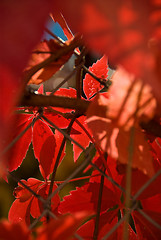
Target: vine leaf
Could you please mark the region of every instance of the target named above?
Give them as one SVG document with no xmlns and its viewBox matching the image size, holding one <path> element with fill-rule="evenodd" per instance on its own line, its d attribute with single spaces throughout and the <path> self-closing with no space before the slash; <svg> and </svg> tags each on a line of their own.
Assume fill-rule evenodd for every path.
<svg viewBox="0 0 161 240">
<path fill-rule="evenodd" d="M 27 240 L 31 240 L 31 237 L 30 232 L 27 227 L 26 224 L 22 223 L 23 222 L 19 223 L 11 223 L 6 220 L 4 220 L 0 222 L 0 238 L 4 240 L 10 240 L 8 239 L 18 240 L 22 240 L 20 239 Z"/>
<path fill-rule="evenodd" d="M 113 83 L 108 93 L 100 94 L 93 100 L 89 107 L 87 111 L 87 121 L 89 128 L 91 128 L 94 137 L 98 145 L 113 158 L 117 159 L 120 163 L 124 164 L 128 164 L 128 153 L 130 137 L 131 131 L 130 130 L 133 126 L 135 130 L 134 134 L 133 155 L 133 160 L 132 167 L 138 169 L 151 176 L 154 174 L 154 169 L 152 161 L 152 155 L 148 153 L 150 152 L 150 147 L 139 125 L 139 120 L 146 121 L 152 118 L 155 112 L 156 105 L 156 101 L 151 93 L 151 89 L 148 85 L 143 85 L 139 80 L 137 81 L 135 80 L 133 75 L 127 74 L 127 72 L 120 68 L 116 74 L 115 72 L 113 79 Z"/>
<path fill-rule="evenodd" d="M 144 217 L 138 212 L 136 211 L 134 211 L 132 215 L 133 216 L 136 229 L 137 233 L 140 237 L 140 239 L 144 239 L 144 238 L 148 240 L 157 239 L 159 239 L 160 238 L 161 230 L 160 230 L 157 228 Z M 144 210 L 144 212 L 160 225 L 161 225 L 161 213 L 157 212 L 153 212 L 149 210 Z"/>
<path fill-rule="evenodd" d="M 63 45 L 58 42 L 58 41 L 54 39 L 50 39 L 49 41 L 45 40 L 45 41 L 39 43 L 35 49 L 34 49 L 30 59 L 29 60 L 28 64 L 25 70 L 29 70 L 36 65 L 40 64 L 42 62 L 51 56 L 51 54 L 55 54 L 55 52 L 63 48 Z M 72 54 L 72 51 L 64 55 L 56 61 L 53 62 L 42 68 L 34 74 L 28 83 L 29 84 L 39 84 L 47 80 L 53 76 L 64 64 L 68 61 Z M 70 42 L 67 43 L 70 44 Z"/>
<path fill-rule="evenodd" d="M 30 55 L 31 51 L 37 43 L 41 37 L 43 31 L 44 25 L 51 7 L 54 5 L 51 0 L 45 1 L 46 0 L 38 1 L 38 0 L 33 2 L 15 1 L 14 4 L 6 4 L 4 1 L 0 3 L 0 20 L 2 24 L 0 31 L 1 38 L 0 41 L 0 45 L 4 47 L 1 50 L 0 67 L 1 77 L 0 100 L 0 116 L 1 120 L 0 127 L 0 150 L 4 149 L 4 142 L 8 140 L 12 127 L 14 128 L 14 124 L 13 118 L 10 118 L 13 108 L 17 103 L 21 95 L 22 88 L 24 83 L 20 80 L 22 72 L 26 65 Z"/>
<path fill-rule="evenodd" d="M 87 73 L 83 81 L 83 88 L 87 98 L 89 99 L 91 97 L 96 93 L 104 87 L 102 85 L 90 75 Z M 108 67 L 107 58 L 108 57 L 104 56 L 102 58 L 95 63 L 90 67 L 89 66 L 89 71 L 90 71 L 94 74 L 99 78 L 106 79 L 108 75 Z"/>
<path fill-rule="evenodd" d="M 33 144 L 33 148 L 35 156 L 38 160 L 41 167 L 40 170 L 44 169 L 41 172 L 45 180 L 50 173 L 51 173 L 53 166 L 53 159 L 55 154 L 56 142 L 55 137 L 52 131 L 49 126 L 39 119 L 35 122 L 33 130 L 33 141 L 32 139 Z"/>
<path fill-rule="evenodd" d="M 13 146 L 10 150 L 9 152 L 8 169 L 10 172 L 17 169 L 21 164 L 22 162 L 25 157 L 32 139 L 32 128 L 30 127 L 24 134 Z M 24 131 L 29 124 L 31 124 L 32 120 L 31 117 L 33 116 L 30 114 L 17 114 L 16 119 L 17 117 L 17 121 L 16 130 L 13 132 L 15 133 L 13 137 L 11 138 L 13 139 L 17 136 L 23 131 Z"/>
<path fill-rule="evenodd" d="M 19 186 L 14 190 L 14 194 L 16 198 L 17 199 L 13 202 L 11 207 L 9 211 L 8 219 L 13 223 L 24 222 L 28 225 L 30 224 L 30 215 L 31 215 L 35 218 L 39 217 L 43 211 L 43 203 L 28 190 L 19 183 Z M 50 185 L 50 182 L 44 182 L 34 178 L 29 178 L 27 181 L 23 180 L 22 181 L 33 191 L 40 196 L 45 199 L 47 198 Z M 58 206 L 60 201 L 58 194 L 57 194 L 52 198 L 51 205 L 51 210 L 54 212 Z M 57 184 L 54 184 L 53 188 L 53 192 L 57 187 Z M 44 220 L 44 219 L 45 218 L 41 219 Z"/>
<path fill-rule="evenodd" d="M 62 213 L 66 213 L 69 212 L 73 213 L 79 211 L 88 210 L 92 212 L 96 212 L 97 208 L 98 195 L 99 191 L 99 185 L 101 184 L 94 182 L 90 182 L 92 183 L 87 183 L 83 186 L 73 191 L 71 191 L 69 196 L 65 196 L 59 207 L 59 211 Z M 116 203 L 115 196 L 113 192 L 105 186 L 104 186 L 102 199 L 101 212 L 105 211 L 106 209 L 111 207 L 115 205 Z"/>
<path fill-rule="evenodd" d="M 89 215 L 89 212 L 85 212 L 78 212 L 74 214 L 68 214 L 61 216 L 57 219 L 55 220 L 51 220 L 50 223 L 47 224 L 43 226 L 38 229 L 38 233 L 37 240 L 52 239 L 57 240 L 62 239 L 66 239 L 66 240 L 70 239 L 78 228 Z"/>
</svg>

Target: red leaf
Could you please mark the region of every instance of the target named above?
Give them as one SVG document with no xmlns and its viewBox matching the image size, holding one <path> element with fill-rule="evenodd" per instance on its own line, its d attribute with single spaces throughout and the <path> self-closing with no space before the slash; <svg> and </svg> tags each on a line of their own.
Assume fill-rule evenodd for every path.
<svg viewBox="0 0 161 240">
<path fill-rule="evenodd" d="M 138 235 L 140 240 L 142 239 L 151 240 L 155 240 L 160 239 L 161 234 L 161 230 L 160 230 L 157 228 L 144 217 L 138 212 L 136 211 L 135 210 L 132 214 L 132 215 L 134 219 L 135 227 L 136 227 L 137 235 Z M 146 210 L 146 212 L 144 209 L 144 212 L 161 226 L 161 213 L 154 212 Z"/>
<path fill-rule="evenodd" d="M 55 54 L 55 53 L 60 50 L 63 49 L 63 45 L 61 45 L 58 41 L 54 39 L 50 39 L 49 41 L 44 41 L 38 44 L 36 48 L 33 51 L 32 55 L 30 59 L 27 67 L 26 70 L 28 70 L 44 61 L 50 57 L 52 52 L 53 53 Z M 39 84 L 47 80 L 53 76 L 61 67 L 65 63 L 66 63 L 71 56 L 72 52 L 68 53 L 69 54 L 64 55 L 56 61 L 53 62 L 42 68 L 37 72 L 33 75 L 29 82 L 29 84 Z"/>
<path fill-rule="evenodd" d="M 76 190 L 72 191 L 71 192 L 69 196 L 65 196 L 63 201 L 60 203 L 59 210 L 62 213 L 70 212 L 73 213 L 79 211 L 91 211 L 96 212 L 97 210 L 97 205 L 99 189 L 100 184 L 95 182 L 96 183 L 88 183 L 81 187 L 82 188 L 77 188 Z M 101 212 L 106 210 L 115 205 L 116 205 L 117 201 L 113 192 L 105 186 L 104 185 L 102 200 L 101 208 Z"/>
<path fill-rule="evenodd" d="M 52 122 L 57 126 L 60 128 L 67 128 L 70 122 L 70 121 L 71 120 L 67 119 L 59 114 L 55 112 L 54 113 L 54 108 L 53 111 L 53 112 L 49 110 L 50 111 L 46 110 L 45 110 L 44 114 L 46 117 L 48 119 Z"/>
<path fill-rule="evenodd" d="M 41 37 L 43 30 L 44 24 L 47 18 L 50 8 L 53 4 L 51 0 L 45 1 L 46 0 L 38 1 L 19 1 L 17 0 L 8 4 L 2 0 L 0 3 L 0 20 L 2 24 L 0 31 L 1 38 L 0 39 L 0 46 L 4 46 L 1 48 L 0 69 L 1 74 L 0 109 L 1 125 L 0 134 L 0 149 L 4 147 L 2 141 L 8 141 L 8 138 L 14 124 L 12 126 L 12 119 L 10 119 L 10 115 L 20 96 L 21 88 L 22 86 L 20 81 L 22 72 L 28 60 L 30 53 L 32 49 Z"/>
<path fill-rule="evenodd" d="M 92 129 L 94 138 L 99 146 L 113 158 L 117 159 L 121 163 L 126 164 L 128 159 L 129 153 L 130 152 L 126 150 L 131 146 L 133 150 L 133 160 L 132 167 L 139 169 L 150 176 L 152 176 L 154 172 L 152 161 L 152 157 L 149 153 L 150 148 L 140 127 L 138 124 L 139 120 L 146 121 L 154 115 L 154 111 L 156 106 L 156 102 L 151 93 L 151 89 L 147 85 L 143 85 L 140 81 L 134 81 L 134 76 L 127 74 L 124 70 L 120 69 L 113 77 L 113 82 L 112 86 L 109 91 L 108 95 L 103 94 L 99 94 L 92 102 L 89 107 L 87 113 L 87 118 L 88 126 Z M 130 143 L 130 138 L 133 142 L 133 144 L 129 145 Z M 132 135 L 132 130 L 133 132 L 133 138 Z M 124 140 L 122 143 L 122 138 Z"/>
<path fill-rule="evenodd" d="M 116 128 L 114 124 L 109 120 L 99 117 L 93 116 L 88 119 L 88 124 L 92 131 L 93 131 L 93 135 L 97 144 L 101 147 L 103 151 L 107 152 L 111 157 L 117 159 L 120 163 L 127 164 L 128 155 L 128 151 L 130 138 L 131 137 L 130 132 L 125 131 L 121 128 Z M 141 130 L 141 128 L 137 128 L 134 132 L 134 143 L 132 147 L 133 147 L 133 158 L 132 167 L 138 169 L 151 176 L 154 174 L 154 169 L 152 161 L 152 157 L 150 153 L 150 149 L 148 143 L 147 143 L 144 135 Z M 124 141 L 121 140 L 124 139 Z"/>
<path fill-rule="evenodd" d="M 25 224 L 21 223 L 10 223 L 6 220 L 4 220 L 0 222 L 0 239 L 7 240 L 11 240 L 9 239 L 16 240 L 31 240 L 30 232 L 27 228 Z"/>
<path fill-rule="evenodd" d="M 26 223 L 28 226 L 30 223 L 30 217 L 31 205 L 33 198 L 33 194 L 30 192 L 23 186 L 22 186 L 20 182 L 19 185 L 14 191 L 14 196 L 17 198 L 13 203 L 9 211 L 8 219 L 12 222 L 14 223 L 21 222 L 21 221 Z M 24 183 L 32 190 L 36 193 L 39 188 L 43 183 L 43 182 L 37 179 L 33 178 L 29 178 L 27 181 L 23 180 L 21 181 Z"/>
<path fill-rule="evenodd" d="M 142 200 L 141 203 L 143 207 L 143 209 L 148 210 L 155 212 L 161 213 L 161 194 L 156 195 L 149 198 L 145 199 Z"/>
<path fill-rule="evenodd" d="M 83 82 L 84 83 L 83 86 L 84 91 L 88 99 L 94 95 L 96 93 L 104 87 L 90 75 L 87 73 Z M 89 67 L 89 71 L 90 71 L 94 74 L 99 78 L 101 78 L 106 79 L 107 77 L 108 69 L 107 58 L 108 57 L 104 56 L 102 58 L 92 65 L 92 67 Z"/>
<path fill-rule="evenodd" d="M 10 151 L 10 155 L 8 163 L 9 171 L 11 171 L 15 170 L 20 166 L 22 162 L 25 157 L 32 139 L 32 128 L 30 127 L 23 135 L 13 146 Z M 19 114 L 18 117 L 17 127 L 15 131 L 16 135 L 14 135 L 11 141 L 23 131 L 27 128 L 26 127 L 32 122 L 32 119 L 29 118 L 33 115 L 27 114 Z"/>
<path fill-rule="evenodd" d="M 44 209 L 43 203 L 39 200 L 37 199 L 39 198 L 34 197 L 32 202 L 31 205 L 31 213 L 30 211 L 31 215 L 35 218 L 38 218 L 42 213 Z M 50 183 L 45 183 L 47 182 L 43 183 L 44 184 L 40 186 L 38 192 L 37 190 L 37 194 L 41 196 L 42 197 L 44 198 L 42 199 L 47 199 L 49 191 Z M 58 206 L 60 202 L 60 199 L 58 194 L 57 194 L 52 198 L 51 203 L 51 211 L 54 212 Z M 55 189 L 56 191 L 57 186 L 58 185 L 54 184 L 53 187 L 52 193 Z"/>
<path fill-rule="evenodd" d="M 89 147 L 88 146 L 91 141 L 84 131 L 82 129 L 77 123 L 78 122 L 74 122 L 73 127 L 73 128 L 79 132 L 78 134 L 74 132 L 74 135 L 72 130 L 71 132 L 71 135 L 74 140 L 75 140 L 85 148 Z M 73 143 L 74 159 L 75 163 L 76 161 L 77 160 L 79 156 L 82 151 L 82 149 L 74 143 Z M 86 121 L 86 117 L 84 116 L 82 116 L 77 119 L 79 122 L 89 133 L 90 135 L 90 130 L 87 125 Z"/>
<path fill-rule="evenodd" d="M 9 211 L 8 217 L 9 221 L 14 222 L 12 223 L 24 222 L 28 225 L 30 225 L 30 211 L 31 203 L 32 199 L 29 198 L 27 201 L 23 201 L 23 202 L 19 199 L 17 199 L 13 202 L 11 207 Z"/>
<path fill-rule="evenodd" d="M 50 221 L 50 223 L 44 226 L 39 230 L 37 240 L 43 240 L 54 239 L 54 240 L 67 239 L 65 240 L 71 239 L 72 236 L 80 225 L 81 225 L 83 221 L 89 214 L 88 212 L 79 212 L 72 215 L 66 215 L 62 216 L 55 220 Z"/>
<path fill-rule="evenodd" d="M 38 218 L 40 216 L 44 209 L 43 203 L 35 196 L 32 193 L 19 183 L 19 185 L 14 191 L 14 196 L 17 198 L 13 203 L 10 209 L 8 217 L 10 221 L 15 223 L 20 222 L 25 222 L 28 226 L 30 223 L 30 213 L 34 218 Z M 37 179 L 33 178 L 29 178 L 27 181 L 23 180 L 20 180 L 25 184 L 33 191 L 44 199 L 47 199 L 50 185 L 50 182 L 43 182 Z M 51 211 L 52 211 L 57 213 L 57 209 L 60 202 L 60 199 L 58 194 L 56 194 L 51 200 Z M 55 183 L 53 186 L 53 191 L 58 187 Z"/>
<path fill-rule="evenodd" d="M 110 119 L 114 122 L 116 126 L 121 127 L 128 131 L 132 125 L 133 126 L 136 121 L 147 121 L 153 117 L 155 113 L 156 107 L 156 101 L 152 94 L 150 86 L 144 84 L 139 80 L 135 80 L 134 75 L 128 73 L 123 69 L 119 68 L 115 73 L 113 77 L 112 85 L 109 90 L 107 95 L 103 94 L 99 94 L 96 99 L 93 103 L 95 108 L 90 107 L 88 111 L 89 114 L 98 116 Z"/>
<path fill-rule="evenodd" d="M 33 130 L 33 144 L 35 157 L 37 158 L 41 167 L 40 169 L 43 176 L 45 179 L 50 174 L 53 166 L 53 160 L 55 152 L 56 143 L 55 142 L 55 138 L 53 133 L 46 123 L 40 120 L 37 120 L 34 125 Z"/>
<path fill-rule="evenodd" d="M 131 180 L 132 178 L 131 187 L 131 194 L 134 195 L 135 195 L 140 188 L 149 180 L 150 180 L 150 177 L 145 174 L 141 171 L 134 169 L 132 171 L 132 175 Z M 160 189 L 158 187 L 160 183 L 161 179 L 161 175 L 159 175 L 138 197 L 138 199 L 143 199 L 151 197 L 161 193 Z M 161 166 L 159 165 L 157 160 L 154 159 L 153 162 L 154 168 L 156 173 L 160 170 Z M 124 187 L 126 186 L 126 178 L 124 174 L 122 181 L 121 185 Z M 125 174 L 126 169 L 126 165 L 124 168 L 124 172 Z M 136 180 L 137 178 L 137 182 Z"/>
<path fill-rule="evenodd" d="M 20 199 L 21 202 L 27 201 L 28 199 L 32 197 L 32 193 L 27 190 L 21 183 L 18 183 L 19 186 L 14 189 L 14 196 L 19 199 Z M 26 182 L 26 180 L 21 180 L 21 182 L 28 186 L 32 190 L 35 192 L 37 192 L 37 190 L 39 187 L 43 182 L 37 179 L 33 178 L 29 178 Z"/>
</svg>

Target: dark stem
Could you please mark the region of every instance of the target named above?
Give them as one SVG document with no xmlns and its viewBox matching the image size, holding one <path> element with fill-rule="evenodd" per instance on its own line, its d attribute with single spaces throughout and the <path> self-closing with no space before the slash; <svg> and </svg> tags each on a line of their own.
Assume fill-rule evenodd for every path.
<svg viewBox="0 0 161 240">
<path fill-rule="evenodd" d="M 54 167 L 52 174 L 50 187 L 49 190 L 49 194 L 48 194 L 49 196 L 52 192 L 54 182 L 56 173 L 58 166 L 60 158 L 66 142 L 67 139 L 64 135 L 64 137 L 61 144 L 57 157 Z M 75 120 L 75 118 L 74 116 L 72 120 L 71 120 L 69 125 L 67 129 L 67 134 L 70 134 L 71 129 L 73 124 Z"/>
<path fill-rule="evenodd" d="M 99 229 L 99 222 L 100 218 L 101 206 L 103 191 L 104 181 L 104 177 L 102 174 L 101 179 L 99 191 L 98 201 L 97 208 L 97 212 L 96 216 L 95 225 L 93 236 L 93 240 L 97 240 L 98 239 Z"/>
<path fill-rule="evenodd" d="M 27 92 L 21 101 L 20 106 L 26 106 L 41 107 L 45 107 L 50 106 L 55 107 L 59 107 L 73 109 L 80 111 L 81 113 L 85 113 L 86 112 L 90 102 L 82 99 L 73 98 L 57 96 L 51 95 L 53 96 L 48 96 L 36 94 L 30 93 Z"/>
<path fill-rule="evenodd" d="M 52 62 L 57 61 L 58 59 L 72 51 L 75 51 L 73 50 L 81 45 L 81 39 L 77 37 L 73 39 L 69 45 L 66 45 L 59 49 L 53 54 L 48 58 L 42 62 L 34 66 L 30 69 L 25 71 L 22 76 L 24 85 L 26 85 L 30 79 L 37 71 L 46 66 Z"/>
</svg>

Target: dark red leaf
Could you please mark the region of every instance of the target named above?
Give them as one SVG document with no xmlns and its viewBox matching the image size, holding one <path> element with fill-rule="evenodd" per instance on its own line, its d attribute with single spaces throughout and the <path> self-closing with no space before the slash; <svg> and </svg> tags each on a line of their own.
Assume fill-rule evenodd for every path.
<svg viewBox="0 0 161 240">
<path fill-rule="evenodd" d="M 138 235 L 140 240 L 142 239 L 151 240 L 156 240 L 160 239 L 161 234 L 161 230 L 160 230 L 151 223 L 144 217 L 139 213 L 140 212 L 135 211 L 132 213 L 132 217 L 133 216 L 136 229 Z M 161 226 L 161 213 L 153 212 L 148 210 L 144 210 L 144 212 Z"/>
<path fill-rule="evenodd" d="M 41 167 L 40 169 L 43 176 L 45 178 L 50 174 L 53 166 L 53 159 L 55 154 L 55 150 L 56 144 L 54 135 L 52 131 L 45 122 L 41 121 L 42 120 L 37 120 L 34 125 L 33 130 L 33 144 L 35 157 L 37 158 Z"/>
<path fill-rule="evenodd" d="M 14 144 L 9 153 L 10 155 L 8 162 L 8 166 L 10 172 L 11 171 L 15 170 L 20 166 L 22 162 L 25 157 L 32 139 L 32 127 L 30 127 L 15 144 Z M 27 127 L 32 121 L 33 120 L 29 118 L 33 115 L 23 114 L 19 114 L 17 127 L 15 130 L 15 134 L 13 137 L 10 141 L 13 141 L 17 135 L 18 136 L 22 131 L 24 131 Z"/>
<path fill-rule="evenodd" d="M 148 210 L 155 212 L 161 213 L 161 194 L 158 194 L 149 198 L 145 199 L 142 200 L 141 203 L 143 207 L 143 209 Z"/>
<path fill-rule="evenodd" d="M 17 199 L 13 202 L 11 207 L 9 211 L 8 217 L 9 221 L 14 222 L 12 223 L 24 222 L 28 225 L 30 225 L 30 212 L 32 197 L 31 199 L 29 198 L 28 200 L 23 202 L 18 199 Z"/>
<path fill-rule="evenodd" d="M 99 189 L 100 184 L 95 182 L 93 183 L 88 183 L 81 187 L 82 188 L 77 188 L 76 190 L 72 191 L 71 192 L 69 196 L 65 196 L 59 207 L 59 210 L 61 213 L 65 213 L 69 212 L 73 213 L 79 211 L 84 211 L 84 210 L 96 212 L 97 210 L 97 205 Z M 115 205 L 116 205 L 117 201 L 113 192 L 105 186 L 104 185 L 102 200 L 101 208 L 101 212 L 106 210 Z"/>
<path fill-rule="evenodd" d="M 76 134 L 72 132 L 71 133 L 72 138 L 78 142 L 80 144 L 86 149 L 89 145 L 91 141 L 89 138 L 80 126 L 81 125 L 78 125 L 76 121 L 75 123 L 74 121 L 73 128 L 79 132 L 79 134 Z M 82 151 L 82 149 L 74 143 L 73 143 L 74 159 L 75 163 L 76 161 L 77 160 L 79 156 Z M 91 133 L 91 132 L 86 122 L 86 117 L 84 116 L 82 116 L 77 119 L 82 126 L 89 132 L 90 135 Z"/>
<path fill-rule="evenodd" d="M 43 203 L 35 197 L 34 197 L 32 202 L 31 205 L 31 213 L 30 211 L 31 215 L 35 218 L 38 218 L 42 213 L 44 209 Z M 45 199 L 47 199 L 49 191 L 50 183 L 46 183 L 46 181 L 44 184 L 40 186 L 39 191 L 38 189 L 37 194 L 44 198 Z M 60 199 L 58 194 L 57 194 L 52 198 L 51 203 L 51 211 L 54 212 L 58 206 L 60 202 Z M 53 185 L 53 189 L 52 191 L 56 190 L 57 186 L 56 184 Z"/>
<path fill-rule="evenodd" d="M 21 183 L 18 183 L 19 186 L 14 189 L 14 196 L 19 199 L 20 199 L 21 202 L 27 201 L 28 199 L 32 197 L 32 193 L 27 190 Z M 37 190 L 39 187 L 43 182 L 37 179 L 33 178 L 29 178 L 26 182 L 26 180 L 21 180 L 21 182 L 28 186 L 32 190 L 35 192 L 37 192 Z"/>
<path fill-rule="evenodd" d="M 0 116 L 1 120 L 0 125 L 1 126 L 0 133 L 0 150 L 3 146 L 3 142 L 8 141 L 8 138 L 14 124 L 10 118 L 10 114 L 17 102 L 21 94 L 22 89 L 22 85 L 21 78 L 22 72 L 27 62 L 32 49 L 41 37 L 43 30 L 44 25 L 51 7 L 53 6 L 53 2 L 49 0 L 47 1 L 43 0 L 39 1 L 20 1 L 16 0 L 8 4 L 4 1 L 0 1 L 0 21 L 2 25 L 0 31 L 1 38 L 0 39 L 1 52 L 0 65 L 1 78 L 0 99 Z"/>
<path fill-rule="evenodd" d="M 65 240 L 71 239 L 72 236 L 85 219 L 89 214 L 89 212 L 79 212 L 72 215 L 67 214 L 67 215 L 62 216 L 55 220 L 50 221 L 50 223 L 44 226 L 39 229 L 38 234 L 37 240 L 42 240 L 55 239 L 53 240 L 67 239 Z"/>
<path fill-rule="evenodd" d="M 24 223 L 10 223 L 6 220 L 4 220 L 0 222 L 0 239 L 7 240 L 11 240 L 9 239 L 16 240 L 31 240 L 30 232 Z"/>
</svg>

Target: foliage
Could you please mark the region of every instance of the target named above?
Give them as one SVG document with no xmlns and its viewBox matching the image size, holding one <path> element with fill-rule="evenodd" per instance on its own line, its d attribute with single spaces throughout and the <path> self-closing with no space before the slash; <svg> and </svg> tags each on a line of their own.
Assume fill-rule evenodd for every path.
<svg viewBox="0 0 161 240">
<path fill-rule="evenodd" d="M 17 1 L 0 2 L 0 17 L 2 25 L 0 42 L 2 46 L 0 64 L 1 79 L 0 98 L 0 156 L 1 178 L 8 183 L 8 178 L 12 178 L 18 185 L 13 192 L 15 199 L 11 205 L 8 215 L 8 220 L 0 220 L 0 239 L 35 239 L 39 240 L 48 239 L 122 239 L 127 240 L 142 239 L 147 240 L 160 239 L 161 231 L 161 193 L 159 188 L 161 179 L 161 143 L 160 106 L 161 102 L 160 87 L 161 70 L 160 72 L 161 1 L 152 0 L 142 1 L 93 0 L 69 1 L 59 0 Z M 20 168 L 25 159 L 30 147 L 33 149 L 34 158 L 38 161 L 40 179 L 35 176 L 24 179 L 20 179 L 12 172 Z M 69 62 L 70 58 L 75 58 L 75 62 L 71 72 L 59 82 L 57 87 L 46 93 L 43 85 L 56 74 L 60 72 L 65 75 L 63 65 Z M 48 16 L 54 21 L 59 23 L 68 39 L 64 41 L 44 27 Z M 86 57 L 89 52 L 93 54 L 101 54 L 97 61 L 90 67 L 86 67 Z M 73 77 L 75 88 L 62 88 L 63 84 Z M 72 182 L 76 183 L 62 198 L 61 191 L 67 185 Z M 44 30 L 51 35 L 51 39 L 42 41 L 40 39 Z M 65 175 L 66 169 L 69 174 L 64 181 L 57 181 L 57 174 Z M 108 76 L 110 64 L 115 68 L 115 72 L 111 78 Z M 33 90 L 29 84 L 37 85 L 37 91 Z"/>
</svg>

